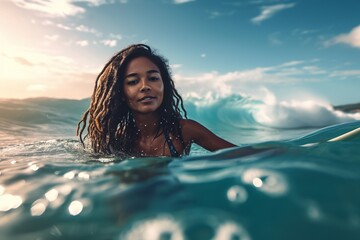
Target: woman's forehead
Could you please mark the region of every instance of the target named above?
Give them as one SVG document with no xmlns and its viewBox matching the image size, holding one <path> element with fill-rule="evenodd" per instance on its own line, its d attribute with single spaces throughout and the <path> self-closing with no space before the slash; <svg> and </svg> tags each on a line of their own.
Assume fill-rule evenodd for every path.
<svg viewBox="0 0 360 240">
<path fill-rule="evenodd" d="M 151 71 L 152 72 L 159 72 L 160 74 L 160 70 L 159 68 L 153 61 L 146 57 L 139 57 L 132 59 L 128 64 L 125 71 L 126 75 L 131 74 L 129 73 L 147 72 Z"/>
</svg>

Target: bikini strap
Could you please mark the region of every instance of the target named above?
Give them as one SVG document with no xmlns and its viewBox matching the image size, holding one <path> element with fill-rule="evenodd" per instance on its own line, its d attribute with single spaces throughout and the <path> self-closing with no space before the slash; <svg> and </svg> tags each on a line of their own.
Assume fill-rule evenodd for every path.
<svg viewBox="0 0 360 240">
<path fill-rule="evenodd" d="M 170 151 L 171 157 L 180 157 L 180 155 L 176 149 L 174 145 L 169 136 L 169 133 L 168 132 L 164 130 L 164 133 L 165 139 L 168 145 Z"/>
</svg>

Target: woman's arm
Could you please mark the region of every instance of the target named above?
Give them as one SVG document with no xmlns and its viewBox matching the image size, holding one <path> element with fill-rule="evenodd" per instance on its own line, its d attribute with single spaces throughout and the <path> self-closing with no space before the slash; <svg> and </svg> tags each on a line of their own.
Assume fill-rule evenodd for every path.
<svg viewBox="0 0 360 240">
<path fill-rule="evenodd" d="M 183 137 L 185 142 L 193 142 L 206 149 L 210 151 L 214 151 L 226 148 L 234 147 L 237 146 L 219 137 L 202 125 L 195 121 L 186 119 L 187 120 L 181 120 L 180 125 L 181 123 Z"/>
<path fill-rule="evenodd" d="M 213 133 L 205 127 L 197 122 L 192 120 L 181 120 L 182 130 L 184 141 L 188 143 L 193 142 L 210 151 L 214 151 L 227 148 L 235 147 L 237 146 L 221 138 Z M 246 156 L 263 152 L 269 150 L 274 149 L 270 147 L 260 148 L 253 148 L 251 145 L 246 147 L 238 148 L 236 151 L 236 155 L 239 157 Z"/>
</svg>

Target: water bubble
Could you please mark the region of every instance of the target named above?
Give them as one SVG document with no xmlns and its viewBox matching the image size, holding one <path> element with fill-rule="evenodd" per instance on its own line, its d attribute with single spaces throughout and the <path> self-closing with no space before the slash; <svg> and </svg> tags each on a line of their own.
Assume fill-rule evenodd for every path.
<svg viewBox="0 0 360 240">
<path fill-rule="evenodd" d="M 284 195 L 288 190 L 288 186 L 286 180 L 283 175 L 277 172 L 269 170 L 259 169 L 248 169 L 243 173 L 242 178 L 243 182 L 250 184 L 254 186 L 261 191 L 268 194 L 273 196 L 277 196 Z"/>
<path fill-rule="evenodd" d="M 161 216 L 156 218 L 143 221 L 138 223 L 133 226 L 125 236 L 120 236 L 119 240 L 120 239 L 133 240 L 133 239 L 152 240 L 184 240 L 183 232 L 180 226 L 173 218 L 165 216 Z"/>
<path fill-rule="evenodd" d="M 70 194 L 71 190 L 72 192 L 72 187 L 69 185 L 66 184 L 58 187 L 57 188 L 59 193 L 63 194 L 61 195 L 66 195 Z"/>
<path fill-rule="evenodd" d="M 263 181 L 259 178 L 254 178 L 252 182 L 254 186 L 260 188 L 258 187 L 262 187 L 263 183 Z"/>
<path fill-rule="evenodd" d="M 48 205 L 48 202 L 46 200 L 42 199 L 40 199 L 36 200 L 32 205 L 31 210 L 31 215 L 34 216 L 38 216 L 42 215 L 45 211 Z"/>
<path fill-rule="evenodd" d="M 245 229 L 239 225 L 233 222 L 226 222 L 219 226 L 213 239 L 214 240 L 231 240 L 235 239 L 240 240 L 249 240 L 251 239 L 249 235 Z"/>
<path fill-rule="evenodd" d="M 46 199 L 51 202 L 55 201 L 57 198 L 59 193 L 56 189 L 52 189 L 50 190 L 46 193 L 45 194 Z"/>
<path fill-rule="evenodd" d="M 71 202 L 68 208 L 70 214 L 74 216 L 75 216 L 81 213 L 83 209 L 83 205 L 82 202 L 81 202 L 77 200 Z"/>
<path fill-rule="evenodd" d="M 75 176 L 76 172 L 74 171 L 70 171 L 64 174 L 65 179 L 66 178 L 69 179 L 73 179 Z"/>
<path fill-rule="evenodd" d="M 90 175 L 86 172 L 80 172 L 78 175 L 78 177 L 79 179 L 88 180 L 90 179 Z"/>
<path fill-rule="evenodd" d="M 0 196 L 0 211 L 9 211 L 9 210 L 18 208 L 22 203 L 23 202 L 21 197 L 16 195 L 9 194 L 5 194 Z"/>
<path fill-rule="evenodd" d="M 36 171 L 40 168 L 33 162 L 32 162 L 27 165 L 29 165 L 29 169 L 33 171 Z"/>
<path fill-rule="evenodd" d="M 321 220 L 322 217 L 322 213 L 320 209 L 316 203 L 314 202 L 309 202 L 306 206 L 306 212 L 309 218 L 316 221 Z"/>
<path fill-rule="evenodd" d="M 237 185 L 233 185 L 235 186 L 230 187 L 227 192 L 227 197 L 229 200 L 230 201 L 236 203 L 243 203 L 247 201 L 248 195 L 246 191 L 243 187 Z"/>
<path fill-rule="evenodd" d="M 114 158 L 112 157 L 100 157 L 102 158 L 98 158 L 98 161 L 102 163 L 109 163 L 114 162 Z"/>
</svg>

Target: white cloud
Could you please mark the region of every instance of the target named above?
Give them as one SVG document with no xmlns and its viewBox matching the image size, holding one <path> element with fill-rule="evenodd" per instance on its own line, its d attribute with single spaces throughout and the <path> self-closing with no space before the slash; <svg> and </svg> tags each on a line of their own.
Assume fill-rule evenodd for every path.
<svg viewBox="0 0 360 240">
<path fill-rule="evenodd" d="M 120 3 L 124 4 L 128 3 L 128 0 L 74 0 L 75 3 L 75 1 L 82 2 L 87 2 L 89 5 L 94 6 L 99 6 L 105 4 L 113 4 L 117 2 L 121 2 Z"/>
<path fill-rule="evenodd" d="M 255 24 L 260 24 L 261 22 L 266 20 L 272 17 L 277 13 L 283 10 L 291 8 L 295 6 L 295 3 L 291 3 L 287 4 L 279 4 L 271 6 L 265 6 L 261 8 L 261 14 L 251 19 L 251 21 Z"/>
<path fill-rule="evenodd" d="M 170 67 L 172 70 L 181 68 L 183 66 L 180 64 L 171 64 Z"/>
<path fill-rule="evenodd" d="M 75 30 L 82 32 L 91 33 L 92 33 L 99 36 L 102 34 L 97 30 L 93 28 L 90 28 L 84 25 L 80 25 L 76 27 L 75 26 Z"/>
<path fill-rule="evenodd" d="M 329 46 L 330 45 L 336 44 L 340 44 L 340 43 L 349 45 L 356 48 L 360 48 L 360 25 L 351 30 L 350 33 L 344 34 L 337 36 L 329 41 L 325 42 L 325 45 Z"/>
<path fill-rule="evenodd" d="M 204 52 L 202 55 L 201 53 L 201 58 L 206 58 L 206 54 Z"/>
<path fill-rule="evenodd" d="M 173 0 L 173 3 L 176 4 L 182 4 L 194 1 L 196 0 Z"/>
<path fill-rule="evenodd" d="M 52 41 L 56 41 L 59 37 L 59 35 L 55 34 L 53 35 L 45 35 L 45 38 L 48 40 Z"/>
<path fill-rule="evenodd" d="M 13 2 L 19 7 L 39 12 L 49 17 L 65 17 L 72 16 L 85 13 L 86 9 L 75 4 L 79 2 L 85 3 L 89 6 L 99 6 L 105 4 L 111 4 L 116 2 L 116 0 L 10 0 Z M 124 4 L 128 2 L 127 0 L 119 0 L 117 1 Z"/>
<path fill-rule="evenodd" d="M 319 67 L 315 66 L 305 66 L 301 68 L 303 69 L 303 70 L 308 73 L 314 75 L 325 74 L 328 72 L 324 70 Z"/>
<path fill-rule="evenodd" d="M 41 23 L 41 24 L 45 26 L 55 26 L 61 29 L 68 31 L 76 31 L 81 32 L 94 34 L 94 35 L 99 37 L 103 34 L 101 32 L 94 28 L 89 27 L 84 25 L 80 25 L 76 26 L 72 25 L 65 25 L 61 23 L 57 23 L 53 21 L 47 20 L 46 20 Z M 121 39 L 118 37 L 122 37 L 119 35 L 115 35 L 111 34 L 112 37 L 113 35 L 115 39 L 116 38 Z"/>
<path fill-rule="evenodd" d="M 274 45 L 282 45 L 283 43 L 283 42 L 280 38 L 280 33 L 273 33 L 269 35 L 268 38 L 271 44 Z"/>
<path fill-rule="evenodd" d="M 23 8 L 36 11 L 45 14 L 50 17 L 61 17 L 72 16 L 78 14 L 84 13 L 85 9 L 76 5 L 74 5 L 73 1 L 69 0 L 39 0 L 35 1 L 19 0 L 12 0 L 17 6 Z"/>
<path fill-rule="evenodd" d="M 86 40 L 80 40 L 82 41 L 77 41 L 76 44 L 80 46 L 84 47 L 89 45 L 89 42 Z"/>
<path fill-rule="evenodd" d="M 360 78 L 360 70 L 343 70 L 339 71 L 335 71 L 330 74 L 330 77 L 339 77 L 344 79 L 349 77 L 353 77 Z"/>
<path fill-rule="evenodd" d="M 101 41 L 105 46 L 114 47 L 117 45 L 117 40 L 113 39 L 106 39 Z"/>
<path fill-rule="evenodd" d="M 215 18 L 220 16 L 221 15 L 219 11 L 212 11 L 210 14 L 210 18 Z"/>
<path fill-rule="evenodd" d="M 265 68 L 256 68 L 251 70 L 239 71 L 235 71 L 222 74 L 216 71 L 209 72 L 200 74 L 195 76 L 184 76 L 180 74 L 175 74 L 174 79 L 181 92 L 187 93 L 187 96 L 198 95 L 205 95 L 210 92 L 211 93 L 215 93 L 219 96 L 227 95 L 233 93 L 237 93 L 241 91 L 241 89 L 247 86 L 255 84 L 260 84 L 275 82 L 283 82 L 288 80 L 280 76 L 266 74 Z"/>
<path fill-rule="evenodd" d="M 309 65 L 314 62 L 312 61 L 290 61 L 279 65 L 267 67 L 259 67 L 251 69 L 233 71 L 224 73 L 220 73 L 216 71 L 207 72 L 192 76 L 188 76 L 178 73 L 174 74 L 174 80 L 181 93 L 185 93 L 185 96 L 204 96 L 209 93 L 214 94 L 217 96 L 222 96 L 234 93 L 252 92 L 252 94 L 263 86 L 267 86 L 279 84 L 290 84 L 307 81 L 319 81 L 321 78 L 321 74 L 327 76 L 327 72 L 319 67 L 314 65 Z"/>
<path fill-rule="evenodd" d="M 97 66 L 87 66 L 68 57 L 54 54 L 54 52 L 42 52 L 37 49 L 29 48 L 16 45 L 8 45 L 6 49 L 3 49 L 0 53 L 1 70 L 0 73 L 0 96 L 4 98 L 19 98 L 40 96 L 59 97 L 82 98 L 90 96 L 94 83 L 88 79 L 96 79 L 96 74 L 100 71 Z"/>
<path fill-rule="evenodd" d="M 293 66 L 299 65 L 303 63 L 303 61 L 290 61 L 285 63 L 284 63 L 280 65 L 280 67 L 284 67 Z"/>
<path fill-rule="evenodd" d="M 27 91 L 41 91 L 43 92 L 47 90 L 48 88 L 48 86 L 44 84 L 32 84 L 27 87 Z"/>
<path fill-rule="evenodd" d="M 119 39 L 117 40 L 122 40 L 122 35 L 118 34 L 115 34 L 111 33 L 110 36 L 112 38 Z"/>
<path fill-rule="evenodd" d="M 73 29 L 71 27 L 61 24 L 56 24 L 57 27 L 62 29 L 67 30 L 67 31 Z"/>
<path fill-rule="evenodd" d="M 235 14 L 235 11 L 222 12 L 218 11 L 213 11 L 211 12 L 210 13 L 210 18 L 212 18 L 212 19 L 224 16 L 231 16 Z"/>
</svg>

